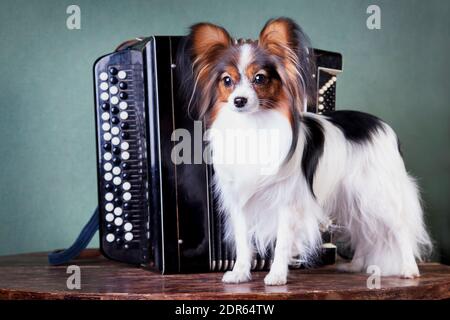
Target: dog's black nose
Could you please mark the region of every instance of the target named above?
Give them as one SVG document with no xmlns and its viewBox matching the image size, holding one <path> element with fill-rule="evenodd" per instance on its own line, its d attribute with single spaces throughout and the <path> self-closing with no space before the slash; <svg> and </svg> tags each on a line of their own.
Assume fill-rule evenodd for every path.
<svg viewBox="0 0 450 320">
<path fill-rule="evenodd" d="M 247 102 L 247 98 L 243 97 L 236 97 L 234 100 L 234 104 L 237 108 L 241 108 L 245 106 Z"/>
</svg>

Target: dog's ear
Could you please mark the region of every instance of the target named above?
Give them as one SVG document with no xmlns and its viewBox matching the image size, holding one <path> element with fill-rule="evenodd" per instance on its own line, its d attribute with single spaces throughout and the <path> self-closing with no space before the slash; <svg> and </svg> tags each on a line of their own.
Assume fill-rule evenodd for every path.
<svg viewBox="0 0 450 320">
<path fill-rule="evenodd" d="M 302 92 L 291 92 L 299 98 L 302 96 L 302 105 L 307 97 L 311 96 L 312 80 L 313 62 L 310 56 L 310 43 L 308 38 L 299 26 L 292 20 L 285 17 L 269 20 L 263 28 L 260 34 L 258 43 L 260 47 L 267 51 L 268 53 L 277 57 L 284 67 L 287 85 L 291 84 L 294 91 L 299 90 L 295 88 L 300 87 Z"/>
<path fill-rule="evenodd" d="M 190 39 L 192 51 L 191 53 L 194 61 L 200 59 L 205 59 L 212 63 L 223 50 L 228 48 L 232 43 L 232 39 L 226 30 L 219 26 L 209 23 L 199 23 L 191 26 L 191 31 L 188 37 Z"/>
</svg>

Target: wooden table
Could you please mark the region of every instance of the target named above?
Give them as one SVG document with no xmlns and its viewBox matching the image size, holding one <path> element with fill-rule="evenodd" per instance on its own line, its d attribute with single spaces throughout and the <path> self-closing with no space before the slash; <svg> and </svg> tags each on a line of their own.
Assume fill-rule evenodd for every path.
<svg viewBox="0 0 450 320">
<path fill-rule="evenodd" d="M 67 278 L 71 275 L 66 273 L 67 266 L 48 266 L 45 252 L 0 257 L 0 299 L 168 299 L 172 300 L 183 299 L 351 299 L 450 299 L 450 267 L 434 263 L 420 264 L 421 278 L 410 280 L 393 277 L 382 277 L 380 289 L 368 289 L 366 283 L 368 275 L 364 274 L 347 274 L 338 272 L 334 266 L 330 266 L 307 270 L 292 270 L 289 276 L 287 286 L 264 286 L 263 279 L 267 272 L 254 272 L 252 282 L 242 284 L 222 284 L 221 279 L 222 273 L 211 273 L 180 275 L 161 275 L 155 272 L 110 261 L 100 256 L 97 250 L 86 250 L 79 258 L 71 263 L 79 266 L 81 271 L 81 289 L 69 290 L 66 284 Z"/>
</svg>

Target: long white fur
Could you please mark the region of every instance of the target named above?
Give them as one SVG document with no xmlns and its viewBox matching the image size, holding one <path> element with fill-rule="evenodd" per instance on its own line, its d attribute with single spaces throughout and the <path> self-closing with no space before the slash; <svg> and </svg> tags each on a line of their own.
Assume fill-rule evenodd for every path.
<svg viewBox="0 0 450 320">
<path fill-rule="evenodd" d="M 419 276 L 416 259 L 420 259 L 431 246 L 424 224 L 418 189 L 414 180 L 407 172 L 398 149 L 396 135 L 388 125 L 383 123 L 384 130 L 377 130 L 370 141 L 359 144 L 346 139 L 341 130 L 321 116 L 310 114 L 302 115 L 316 119 L 323 127 L 325 139 L 323 154 L 318 164 L 313 183 L 314 197 L 301 170 L 301 161 L 308 130 L 301 124 L 295 153 L 287 164 L 282 163 L 287 154 L 292 140 L 292 134 L 288 119 L 275 109 L 269 110 L 260 109 L 243 71 L 243 81 L 217 115 L 211 129 L 217 133 L 211 136 L 210 142 L 213 153 L 237 156 L 238 150 L 233 144 L 224 143 L 223 138 L 242 129 L 259 131 L 272 129 L 280 132 L 275 142 L 266 146 L 266 153 L 280 155 L 272 158 L 270 165 L 277 169 L 270 174 L 263 174 L 262 168 L 268 163 L 229 163 L 213 160 L 215 171 L 215 186 L 227 223 L 227 234 L 234 239 L 237 257 L 233 270 L 224 274 L 223 281 L 231 284 L 250 280 L 251 264 L 254 248 L 263 254 L 269 246 L 276 244 L 273 264 L 265 280 L 266 285 L 286 284 L 289 264 L 298 263 L 293 257 L 300 257 L 300 261 L 308 263 L 315 254 L 321 243 L 320 226 L 331 219 L 347 229 L 351 245 L 355 252 L 352 262 L 344 266 L 344 270 L 357 272 L 366 271 L 368 266 L 377 265 L 383 275 L 395 275 L 407 278 Z M 234 96 L 243 96 L 250 98 L 247 106 L 238 110 L 233 105 Z M 247 63 L 250 52 L 243 46 L 243 64 Z M 247 148 L 254 147 L 249 140 Z M 241 65 L 239 70 L 245 70 L 245 65 Z"/>
</svg>

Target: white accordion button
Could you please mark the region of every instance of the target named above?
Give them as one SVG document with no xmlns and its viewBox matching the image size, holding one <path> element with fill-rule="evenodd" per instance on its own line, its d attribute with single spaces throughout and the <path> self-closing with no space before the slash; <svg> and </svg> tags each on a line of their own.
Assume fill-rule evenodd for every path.
<svg viewBox="0 0 450 320">
<path fill-rule="evenodd" d="M 108 79 L 108 74 L 105 72 L 101 72 L 99 76 L 100 80 L 105 81 Z"/>
<path fill-rule="evenodd" d="M 107 181 L 111 181 L 113 177 L 111 173 L 107 172 L 109 173 L 107 173 L 104 175 L 104 179 Z"/>
<path fill-rule="evenodd" d="M 123 223 L 123 219 L 119 217 L 117 217 L 114 221 L 115 225 L 117 226 L 121 226 Z"/>
<path fill-rule="evenodd" d="M 128 113 L 126 111 L 122 111 L 120 114 L 120 118 L 123 120 L 129 119 L 128 118 Z"/>
<path fill-rule="evenodd" d="M 112 140 L 112 144 L 115 145 L 121 144 L 120 143 L 120 139 L 118 137 L 114 137 Z"/>
<path fill-rule="evenodd" d="M 319 96 L 319 102 L 323 102 L 324 100 L 325 99 L 321 96 L 320 98 Z"/>
<path fill-rule="evenodd" d="M 124 237 L 126 241 L 131 241 L 133 238 L 133 234 L 131 232 L 127 232 Z"/>
<path fill-rule="evenodd" d="M 109 131 L 110 129 L 110 124 L 108 123 L 103 123 L 102 126 L 102 130 L 105 131 Z"/>
<path fill-rule="evenodd" d="M 105 92 L 103 92 L 100 96 L 101 100 L 106 101 L 109 99 L 109 94 Z"/>
<path fill-rule="evenodd" d="M 102 82 L 100 85 L 100 89 L 104 91 L 106 91 L 108 88 L 109 87 L 107 82 Z"/>
<path fill-rule="evenodd" d="M 128 150 L 129 148 L 129 144 L 128 142 L 125 142 L 121 143 L 121 149 L 124 150 Z"/>
<path fill-rule="evenodd" d="M 107 162 L 108 161 L 112 159 L 112 154 L 108 152 L 104 154 L 104 158 Z"/>
<path fill-rule="evenodd" d="M 131 186 L 130 182 L 124 182 L 122 186 L 123 190 L 127 191 L 130 190 Z"/>
<path fill-rule="evenodd" d="M 105 205 L 105 209 L 108 211 L 112 211 L 114 209 L 114 205 L 112 203 L 108 203 Z"/>
<path fill-rule="evenodd" d="M 106 241 L 111 243 L 112 242 L 116 239 L 115 238 L 114 234 L 110 233 L 106 235 Z"/>
<path fill-rule="evenodd" d="M 117 96 L 113 96 L 111 99 L 111 104 L 116 105 L 119 103 L 119 100 Z"/>
<path fill-rule="evenodd" d="M 112 168 L 112 164 L 108 162 L 104 164 L 104 170 L 106 171 L 110 171 Z"/>
<path fill-rule="evenodd" d="M 117 127 L 112 127 L 111 132 L 113 135 L 118 135 L 120 133 L 120 129 Z"/>
<path fill-rule="evenodd" d="M 102 113 L 102 117 L 101 115 L 102 120 L 106 121 L 110 119 L 110 114 L 107 112 Z"/>
<path fill-rule="evenodd" d="M 114 175 L 119 175 L 121 173 L 121 169 L 118 167 L 114 167 L 112 171 Z"/>
<path fill-rule="evenodd" d="M 105 200 L 110 201 L 112 201 L 114 197 L 115 196 L 111 193 L 106 193 L 105 196 Z"/>
<path fill-rule="evenodd" d="M 131 196 L 132 197 L 130 192 L 126 192 L 123 194 L 123 198 L 126 202 L 127 201 L 131 200 Z"/>
<path fill-rule="evenodd" d="M 105 217 L 106 221 L 110 222 L 114 220 L 114 215 L 112 213 L 108 213 Z"/>
<path fill-rule="evenodd" d="M 319 104 L 318 108 L 320 109 L 318 110 L 323 110 L 324 108 L 323 104 Z"/>
<path fill-rule="evenodd" d="M 118 74 L 118 78 L 120 79 L 124 79 L 128 76 L 127 75 L 125 71 L 119 71 Z"/>
<path fill-rule="evenodd" d="M 118 89 L 117 86 L 112 86 L 109 90 L 110 93 L 114 95 L 118 93 Z"/>
<path fill-rule="evenodd" d="M 117 206 L 114 210 L 114 214 L 118 216 L 120 216 L 123 212 L 122 208 L 118 207 Z"/>
<path fill-rule="evenodd" d="M 126 152 L 121 153 L 123 154 L 121 155 L 123 160 L 128 160 L 130 156 L 130 154 L 129 153 L 125 151 Z"/>
<path fill-rule="evenodd" d="M 120 177 L 116 177 L 113 179 L 113 183 L 116 185 L 120 185 L 122 181 Z"/>
<path fill-rule="evenodd" d="M 127 232 L 132 230 L 132 224 L 128 222 L 126 223 L 125 223 L 124 228 L 125 232 L 126 230 Z"/>
<path fill-rule="evenodd" d="M 119 104 L 119 108 L 122 110 L 126 110 L 128 106 L 127 102 L 125 101 L 121 101 Z"/>
<path fill-rule="evenodd" d="M 103 136 L 104 140 L 107 141 L 111 140 L 112 136 L 109 132 L 106 132 Z"/>
</svg>

